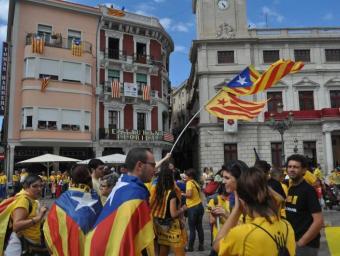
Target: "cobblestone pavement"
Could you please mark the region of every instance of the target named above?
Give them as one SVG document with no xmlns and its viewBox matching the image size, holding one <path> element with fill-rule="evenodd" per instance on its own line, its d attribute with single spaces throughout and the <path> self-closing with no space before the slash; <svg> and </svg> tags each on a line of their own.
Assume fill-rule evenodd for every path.
<svg viewBox="0 0 340 256">
<path fill-rule="evenodd" d="M 210 252 L 211 245 L 210 244 L 211 240 L 210 235 L 210 228 L 208 222 L 208 217 L 206 214 L 204 217 L 204 221 L 203 225 L 205 238 L 205 251 L 198 251 L 198 245 L 197 236 L 196 239 L 194 248 L 195 252 L 189 252 L 185 255 L 192 256 L 208 256 Z M 325 220 L 326 223 L 332 226 L 340 226 L 340 211 L 330 210 L 328 210 L 323 212 Z M 328 249 L 327 243 L 325 237 L 324 232 L 322 229 L 321 246 L 318 256 L 330 256 L 330 253 Z M 40 201 L 44 205 L 49 207 L 51 206 L 53 201 L 50 199 L 44 199 Z"/>
</svg>

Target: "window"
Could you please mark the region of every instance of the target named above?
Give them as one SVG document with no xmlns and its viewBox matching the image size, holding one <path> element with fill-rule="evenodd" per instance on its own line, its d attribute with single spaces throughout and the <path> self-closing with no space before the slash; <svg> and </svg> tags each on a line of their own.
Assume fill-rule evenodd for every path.
<svg viewBox="0 0 340 256">
<path fill-rule="evenodd" d="M 227 63 L 234 63 L 234 51 L 218 51 L 217 54 L 218 60 L 218 64 Z"/>
<path fill-rule="evenodd" d="M 33 108 L 24 108 L 23 111 L 23 129 L 32 128 L 33 128 Z"/>
<path fill-rule="evenodd" d="M 91 75 L 92 69 L 90 65 L 86 64 L 85 67 L 85 83 L 90 84 L 91 84 L 92 80 L 91 82 Z"/>
<path fill-rule="evenodd" d="M 227 162 L 232 160 L 236 160 L 238 159 L 237 144 L 225 144 L 224 147 L 224 160 L 226 164 Z"/>
<path fill-rule="evenodd" d="M 277 112 L 277 107 L 278 103 L 281 103 L 282 105 L 282 92 L 267 92 L 268 105 L 268 112 Z"/>
<path fill-rule="evenodd" d="M 25 61 L 25 68 L 24 77 L 28 78 L 32 78 L 35 77 L 35 71 L 36 59 L 34 58 L 26 58 Z"/>
<path fill-rule="evenodd" d="M 146 113 L 137 113 L 137 130 L 146 130 Z"/>
<path fill-rule="evenodd" d="M 317 162 L 316 146 L 316 142 L 314 141 L 305 141 L 303 142 L 304 154 L 313 165 L 316 166 Z"/>
<path fill-rule="evenodd" d="M 50 40 L 52 32 L 52 26 L 45 25 L 39 24 L 38 25 L 38 30 L 37 35 L 43 38 L 46 42 L 50 42 Z"/>
<path fill-rule="evenodd" d="M 109 68 L 108 73 L 108 80 L 111 81 L 120 81 L 120 71 L 118 70 L 110 70 Z"/>
<path fill-rule="evenodd" d="M 137 73 L 136 76 L 136 81 L 138 88 L 138 94 L 141 95 L 142 95 L 142 86 L 147 84 L 147 76 L 148 75 L 144 74 Z"/>
<path fill-rule="evenodd" d="M 56 109 L 49 109 L 39 108 L 38 111 L 38 129 L 49 129 L 53 130 L 57 129 L 57 118 L 58 110 Z"/>
<path fill-rule="evenodd" d="M 76 131 L 80 130 L 81 120 L 81 112 L 76 110 L 62 110 L 62 124 L 61 126 L 63 130 L 71 130 Z"/>
<path fill-rule="evenodd" d="M 63 62 L 63 81 L 79 82 L 81 81 L 83 76 L 82 69 L 82 65 L 79 63 L 67 62 Z"/>
<path fill-rule="evenodd" d="M 109 112 L 108 110 L 108 120 L 109 128 L 112 129 L 119 129 L 119 113 L 118 111 L 114 111 L 110 110 Z"/>
<path fill-rule="evenodd" d="M 79 40 L 80 42 L 81 38 L 81 33 L 80 31 L 72 30 L 69 29 L 68 32 L 68 47 L 71 48 L 73 40 Z"/>
<path fill-rule="evenodd" d="M 331 90 L 330 92 L 330 96 L 331 108 L 340 108 L 340 90 Z"/>
<path fill-rule="evenodd" d="M 141 43 L 137 42 L 136 45 L 136 62 L 142 63 L 146 63 L 146 45 L 145 43 Z"/>
<path fill-rule="evenodd" d="M 120 40 L 116 38 L 112 38 L 110 36 L 108 39 L 108 58 L 111 59 L 119 59 L 119 42 Z"/>
<path fill-rule="evenodd" d="M 47 77 L 47 76 L 51 78 L 49 79 L 58 80 L 59 78 L 60 70 L 59 66 L 60 62 L 58 61 L 46 59 L 40 59 L 39 72 L 39 78 Z"/>
<path fill-rule="evenodd" d="M 325 52 L 326 62 L 339 62 L 340 60 L 340 49 L 325 49 Z"/>
<path fill-rule="evenodd" d="M 275 62 L 280 59 L 280 54 L 279 50 L 264 50 L 263 53 L 263 62 L 266 63 L 270 63 Z"/>
<path fill-rule="evenodd" d="M 314 110 L 314 102 L 313 91 L 299 91 L 299 100 L 300 110 Z"/>
<path fill-rule="evenodd" d="M 282 167 L 282 146 L 281 142 L 273 142 L 271 143 L 271 147 L 272 163 L 273 167 Z"/>
<path fill-rule="evenodd" d="M 91 112 L 85 111 L 84 115 L 85 114 L 84 126 L 84 130 L 86 131 L 90 131 L 91 116 Z"/>
<path fill-rule="evenodd" d="M 294 50 L 295 61 L 311 62 L 310 61 L 310 50 L 308 49 L 297 49 L 299 50 Z"/>
</svg>

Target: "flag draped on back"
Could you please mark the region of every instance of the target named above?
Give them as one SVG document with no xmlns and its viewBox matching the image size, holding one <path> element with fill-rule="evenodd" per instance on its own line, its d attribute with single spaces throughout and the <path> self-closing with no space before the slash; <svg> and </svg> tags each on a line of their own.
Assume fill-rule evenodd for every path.
<svg viewBox="0 0 340 256">
<path fill-rule="evenodd" d="M 250 120 L 258 116 L 262 111 L 267 101 L 257 102 L 251 102 L 240 99 L 233 95 L 223 90 L 220 90 L 215 97 L 212 98 L 205 107 L 206 111 L 215 116 L 222 119 L 249 120 Z"/>
<path fill-rule="evenodd" d="M 119 98 L 120 96 L 120 82 L 116 80 L 113 80 L 111 83 L 111 88 L 112 98 Z"/>
<path fill-rule="evenodd" d="M 33 36 L 32 41 L 32 52 L 35 53 L 42 54 L 44 50 L 44 43 L 45 43 L 43 38 L 38 36 Z"/>
<path fill-rule="evenodd" d="M 88 192 L 84 189 L 71 187 L 68 191 L 64 192 L 55 202 L 52 206 L 44 225 L 44 233 L 47 244 L 54 256 L 80 256 L 84 255 L 84 250 L 85 236 L 92 228 L 102 208 L 101 202 L 98 195 L 94 191 Z"/>
<path fill-rule="evenodd" d="M 143 183 L 137 177 L 126 175 L 122 175 L 112 191 L 93 229 L 88 235 L 86 239 L 85 251 L 85 255 L 98 256 L 131 256 L 140 255 L 144 249 L 150 255 L 154 255 L 153 246 L 154 235 L 153 226 L 150 209 L 148 204 L 149 196 L 149 192 Z"/>
<path fill-rule="evenodd" d="M 258 93 L 268 89 L 274 85 L 279 81 L 285 76 L 291 73 L 295 73 L 301 70 L 304 66 L 303 62 L 294 62 L 290 60 L 283 60 L 281 59 L 271 65 L 251 86 L 245 89 L 241 84 L 245 82 L 243 77 L 239 78 L 239 77 L 242 73 L 236 77 L 239 81 L 240 87 L 235 83 L 233 87 L 228 84 L 227 86 L 223 88 L 226 91 L 231 93 L 235 95 L 250 95 Z"/>
<path fill-rule="evenodd" d="M 146 85 L 144 85 L 142 86 L 143 100 L 145 101 L 149 101 L 150 99 L 150 86 Z"/>
<path fill-rule="evenodd" d="M 72 42 L 71 51 L 72 49 L 72 55 L 80 57 L 82 56 L 82 42 L 80 40 L 76 39 L 75 38 Z"/>
</svg>

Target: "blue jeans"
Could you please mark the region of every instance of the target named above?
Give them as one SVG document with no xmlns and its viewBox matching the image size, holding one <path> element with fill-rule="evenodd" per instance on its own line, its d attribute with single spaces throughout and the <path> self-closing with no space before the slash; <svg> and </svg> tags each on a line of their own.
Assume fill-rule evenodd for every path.
<svg viewBox="0 0 340 256">
<path fill-rule="evenodd" d="M 188 221 L 190 234 L 189 237 L 189 247 L 193 247 L 196 236 L 196 232 L 197 230 L 199 240 L 199 244 L 202 245 L 204 244 L 204 233 L 202 223 L 202 221 L 204 213 L 204 209 L 202 205 L 202 203 L 187 209 L 188 215 Z"/>
<path fill-rule="evenodd" d="M 319 249 L 317 248 L 315 248 L 307 246 L 303 246 L 301 247 L 297 246 L 296 249 L 296 256 L 317 256 L 318 254 Z"/>
</svg>

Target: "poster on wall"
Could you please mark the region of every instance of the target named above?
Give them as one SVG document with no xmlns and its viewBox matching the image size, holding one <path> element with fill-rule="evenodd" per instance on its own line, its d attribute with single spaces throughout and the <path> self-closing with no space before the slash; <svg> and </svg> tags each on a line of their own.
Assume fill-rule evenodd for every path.
<svg viewBox="0 0 340 256">
<path fill-rule="evenodd" d="M 8 59 L 9 58 L 8 49 L 8 44 L 7 42 L 3 42 L 2 55 L 1 75 L 0 94 L 0 115 L 4 115 L 5 111 L 6 98 L 7 80 Z"/>
<path fill-rule="evenodd" d="M 138 97 L 138 88 L 136 83 L 130 83 L 124 82 L 124 96 L 131 97 Z"/>
</svg>

